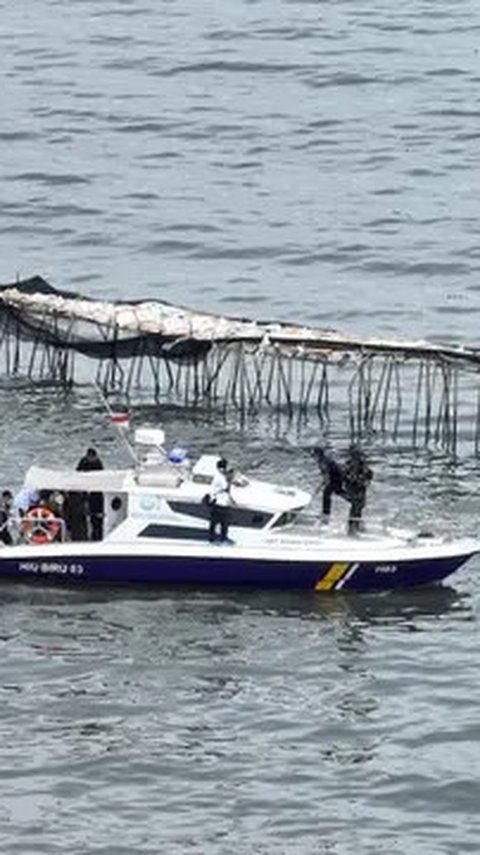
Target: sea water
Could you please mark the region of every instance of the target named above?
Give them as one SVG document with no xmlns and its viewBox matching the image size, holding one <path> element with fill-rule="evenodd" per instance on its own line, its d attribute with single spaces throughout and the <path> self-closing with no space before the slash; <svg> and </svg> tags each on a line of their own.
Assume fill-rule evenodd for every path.
<svg viewBox="0 0 480 855">
<path fill-rule="evenodd" d="M 480 303 L 478 221 L 480 110 L 478 94 L 480 11 L 472 1 L 408 0 L 396 5 L 356 0 L 244 0 L 203 3 L 198 0 L 38 0 L 22 3 L 0 2 L 1 115 L 0 120 L 0 282 L 40 273 L 54 285 L 102 299 L 156 298 L 211 311 L 330 327 L 345 332 L 477 344 Z M 357 597 L 247 592 L 72 591 L 3 585 L 0 591 L 0 849 L 18 855 L 154 853 L 228 855 L 398 853 L 434 855 L 478 852 L 479 734 L 478 560 L 439 589 Z M 75 464 L 87 445 L 96 444 L 106 464 L 126 462 L 94 390 L 85 387 L 69 394 L 14 386 L 0 390 L 1 484 L 16 489 L 31 462 Z M 413 453 L 410 445 L 393 442 L 371 448 L 374 476 L 368 514 L 475 535 L 479 514 L 477 462 L 470 454 L 455 462 L 434 449 Z M 167 406 L 160 413 L 146 406 L 132 413 L 139 425 L 161 418 L 170 441 L 196 454 L 220 450 L 246 471 L 314 490 L 319 480 L 308 450 L 319 436 L 315 420 L 302 430 L 259 419 L 248 424 Z"/>
</svg>

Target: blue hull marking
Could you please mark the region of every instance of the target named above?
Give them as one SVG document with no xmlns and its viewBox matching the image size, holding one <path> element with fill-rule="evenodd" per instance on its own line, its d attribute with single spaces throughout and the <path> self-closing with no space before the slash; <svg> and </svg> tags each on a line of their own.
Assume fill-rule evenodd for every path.
<svg viewBox="0 0 480 855">
<path fill-rule="evenodd" d="M 35 580 L 51 583 L 60 582 L 78 586 L 93 584 L 120 585 L 124 584 L 208 587 L 246 587 L 263 589 L 350 590 L 360 591 L 383 590 L 438 582 L 450 575 L 469 559 L 474 551 L 454 556 L 405 560 L 385 565 L 372 562 L 355 562 L 332 574 L 332 567 L 338 567 L 330 562 L 297 562 L 261 559 L 254 561 L 239 557 L 159 556 L 81 556 L 55 560 L 37 555 L 21 560 L 0 556 L 0 579 Z"/>
</svg>

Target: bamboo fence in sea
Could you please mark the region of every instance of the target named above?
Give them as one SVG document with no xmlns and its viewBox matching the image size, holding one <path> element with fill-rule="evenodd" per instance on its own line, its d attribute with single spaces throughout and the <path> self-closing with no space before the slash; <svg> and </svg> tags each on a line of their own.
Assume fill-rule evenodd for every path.
<svg viewBox="0 0 480 855">
<path fill-rule="evenodd" d="M 435 445 L 453 454 L 467 444 L 480 454 L 480 352 L 472 348 L 344 335 L 331 330 L 318 330 L 302 326 L 231 318 L 187 310 L 161 301 L 105 302 L 54 289 L 41 276 L 0 287 L 0 363 L 4 376 L 69 387 L 77 381 L 93 380 L 105 391 L 129 399 L 148 390 L 156 403 L 170 401 L 190 407 L 235 410 L 243 419 L 266 410 L 301 424 L 315 417 L 326 434 L 335 421 L 354 439 L 378 437 L 407 440 L 413 445 Z"/>
</svg>

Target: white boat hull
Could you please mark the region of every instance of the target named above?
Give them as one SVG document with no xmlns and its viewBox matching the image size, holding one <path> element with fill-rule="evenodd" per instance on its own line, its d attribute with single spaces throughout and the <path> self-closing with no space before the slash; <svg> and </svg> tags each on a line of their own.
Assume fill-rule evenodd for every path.
<svg viewBox="0 0 480 855">
<path fill-rule="evenodd" d="M 468 561 L 480 548 L 477 542 L 470 540 L 447 542 L 426 538 L 411 539 L 400 537 L 305 537 L 291 534 L 246 536 L 233 543 L 208 543 L 200 530 L 197 537 L 189 540 L 168 538 L 137 542 L 61 543 L 41 546 L 28 545 L 4 546 L 0 551 L 0 579 L 39 580 L 50 583 L 59 581 L 77 585 L 144 585 L 209 587 L 213 586 L 316 590 L 321 591 L 348 590 L 363 591 L 397 588 L 440 582 Z"/>
</svg>

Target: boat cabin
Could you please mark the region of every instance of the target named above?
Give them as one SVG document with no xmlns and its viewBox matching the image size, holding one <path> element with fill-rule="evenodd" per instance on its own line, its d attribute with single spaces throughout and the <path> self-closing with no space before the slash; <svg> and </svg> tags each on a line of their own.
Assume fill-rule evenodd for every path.
<svg viewBox="0 0 480 855">
<path fill-rule="evenodd" d="M 32 466 L 27 473 L 24 486 L 41 497 L 40 504 L 52 510 L 52 497 L 56 495 L 60 527 L 55 527 L 55 540 L 104 540 L 120 542 L 138 539 L 199 537 L 200 531 L 207 532 L 210 516 L 206 495 L 216 470 L 217 456 L 208 454 L 201 456 L 193 467 L 183 449 L 175 449 L 167 454 L 163 448 L 164 433 L 157 429 L 142 429 L 136 433 L 137 464 L 127 469 L 108 469 L 85 472 L 68 469 L 55 469 Z M 304 491 L 250 478 L 235 472 L 232 477 L 231 488 L 232 503 L 229 510 L 229 529 L 263 530 L 283 527 L 291 523 L 310 500 L 310 495 Z M 35 531 L 40 532 L 46 527 L 45 521 L 35 520 Z M 21 531 L 28 541 L 29 536 L 28 523 L 24 521 Z M 94 516 L 101 517 L 99 537 L 98 521 Z"/>
</svg>

